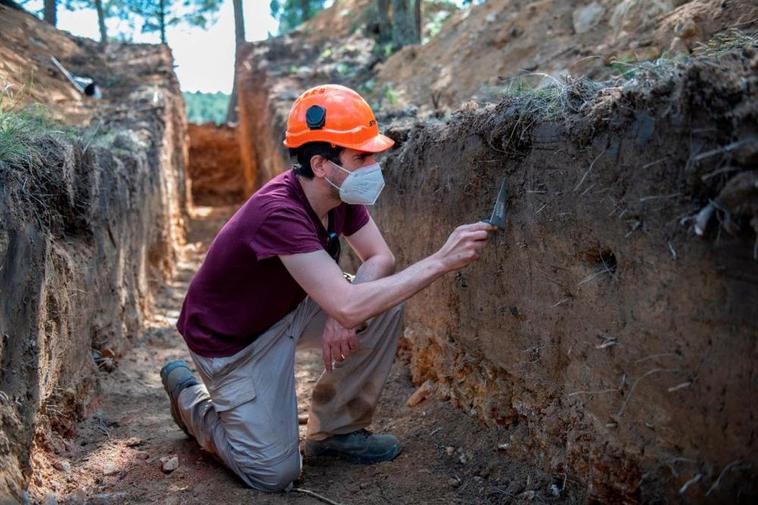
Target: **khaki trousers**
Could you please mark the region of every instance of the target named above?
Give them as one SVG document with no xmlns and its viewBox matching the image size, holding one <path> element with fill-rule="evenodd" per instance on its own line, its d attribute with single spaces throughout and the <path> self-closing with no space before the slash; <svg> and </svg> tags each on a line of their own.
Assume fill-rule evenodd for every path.
<svg viewBox="0 0 758 505">
<path fill-rule="evenodd" d="M 302 464 L 299 448 L 297 409 L 294 369 L 296 347 L 321 347 L 320 341 L 327 315 L 314 301 L 307 297 L 299 306 L 242 350 L 230 357 L 209 358 L 190 353 L 204 384 L 183 389 L 178 399 L 179 412 L 185 425 L 201 447 L 217 456 L 249 486 L 263 491 L 277 491 L 285 488 L 300 475 Z M 322 373 L 313 391 L 307 430 L 307 439 L 320 440 L 336 434 L 350 433 L 369 425 L 395 356 L 402 325 L 403 306 L 399 305 L 369 321 L 367 328 L 358 334 L 359 346 L 344 362 L 336 363 L 333 373 Z"/>
</svg>

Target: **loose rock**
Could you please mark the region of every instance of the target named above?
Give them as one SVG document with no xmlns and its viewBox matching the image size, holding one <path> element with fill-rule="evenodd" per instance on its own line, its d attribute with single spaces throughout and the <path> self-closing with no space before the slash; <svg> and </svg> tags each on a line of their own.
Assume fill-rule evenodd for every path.
<svg viewBox="0 0 758 505">
<path fill-rule="evenodd" d="M 431 380 L 427 380 L 409 397 L 406 403 L 408 407 L 414 407 L 420 403 L 428 397 L 433 394 L 436 388 L 435 383 Z"/>
<path fill-rule="evenodd" d="M 108 476 L 114 475 L 118 473 L 120 471 L 118 467 L 113 463 L 106 463 L 103 468 L 103 475 Z"/>
<path fill-rule="evenodd" d="M 137 437 L 131 437 L 125 441 L 125 445 L 128 447 L 137 447 L 143 445 L 144 445 L 144 441 L 141 438 Z"/>
<path fill-rule="evenodd" d="M 162 471 L 167 474 L 173 472 L 179 467 L 179 463 L 178 456 L 173 455 L 171 456 L 165 456 L 160 459 Z"/>
</svg>

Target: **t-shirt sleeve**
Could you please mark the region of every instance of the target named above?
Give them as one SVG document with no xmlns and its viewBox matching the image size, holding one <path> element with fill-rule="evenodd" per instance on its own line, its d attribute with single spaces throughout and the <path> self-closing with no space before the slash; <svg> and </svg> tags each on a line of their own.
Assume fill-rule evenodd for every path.
<svg viewBox="0 0 758 505">
<path fill-rule="evenodd" d="M 291 209 L 278 209 L 271 213 L 263 220 L 250 241 L 250 245 L 258 260 L 263 260 L 274 256 L 307 253 L 323 249 L 313 225 L 308 216 Z"/>
<path fill-rule="evenodd" d="M 347 205 L 347 209 L 345 223 L 342 232 L 344 236 L 349 236 L 360 230 L 369 220 L 370 216 L 367 209 L 364 205 Z"/>
</svg>

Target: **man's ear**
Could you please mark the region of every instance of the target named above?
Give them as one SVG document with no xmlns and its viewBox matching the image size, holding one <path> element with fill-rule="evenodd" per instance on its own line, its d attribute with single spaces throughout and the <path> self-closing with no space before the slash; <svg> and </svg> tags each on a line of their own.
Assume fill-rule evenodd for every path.
<svg viewBox="0 0 758 505">
<path fill-rule="evenodd" d="M 314 175 L 318 177 L 324 177 L 326 174 L 326 170 L 327 160 L 322 156 L 317 154 L 312 156 L 310 162 L 311 168 Z"/>
</svg>

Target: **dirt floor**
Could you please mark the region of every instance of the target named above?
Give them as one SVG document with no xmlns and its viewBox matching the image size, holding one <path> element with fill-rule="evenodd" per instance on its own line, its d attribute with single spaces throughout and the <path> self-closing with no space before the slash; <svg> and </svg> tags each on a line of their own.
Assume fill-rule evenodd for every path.
<svg viewBox="0 0 758 505">
<path fill-rule="evenodd" d="M 193 504 L 254 502 L 263 504 L 294 503 L 319 503 L 315 498 L 299 493 L 271 495 L 251 490 L 188 438 L 173 424 L 158 371 L 167 359 L 189 358 L 186 348 L 174 325 L 187 284 L 202 259 L 209 240 L 233 209 L 201 207 L 194 210 L 188 242 L 175 280 L 157 289 L 156 310 L 135 347 L 118 359 L 112 372 L 100 371 L 101 388 L 89 416 L 77 425 L 73 438 L 53 440 L 49 451 L 39 453 L 31 490 L 32 498 L 42 503 L 76 504 Z M 400 358 L 394 367 L 372 428 L 375 432 L 393 431 L 404 443 L 404 452 L 394 461 L 373 466 L 352 465 L 328 460 L 305 461 L 303 473 L 296 486 L 322 495 L 342 504 L 461 503 L 583 503 L 583 489 L 563 475 L 551 476 L 508 459 L 502 449 L 507 442 L 497 429 L 487 428 L 450 404 L 430 398 L 411 408 L 405 402 L 414 392 L 406 365 Z M 296 374 L 298 385 L 298 401 L 301 415 L 306 415 L 310 391 L 322 368 L 317 352 L 299 353 Z M 162 472 L 160 458 L 177 454 L 180 467 L 169 475 Z"/>
</svg>

